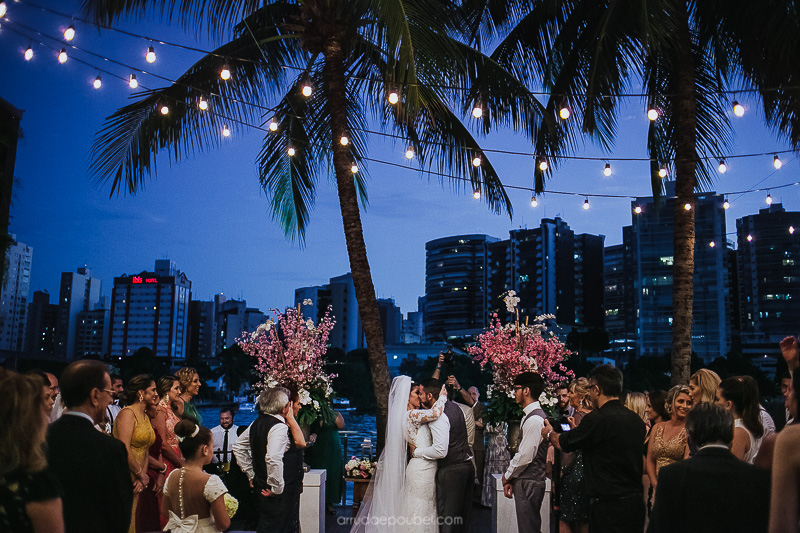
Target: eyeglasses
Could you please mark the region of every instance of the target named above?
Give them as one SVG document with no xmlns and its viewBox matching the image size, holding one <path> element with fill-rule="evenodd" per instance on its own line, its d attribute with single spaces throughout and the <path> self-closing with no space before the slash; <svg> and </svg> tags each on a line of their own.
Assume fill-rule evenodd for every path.
<svg viewBox="0 0 800 533">
<path fill-rule="evenodd" d="M 106 389 L 99 389 L 107 393 L 112 396 L 116 393 L 115 392 L 114 390 Z"/>
<path fill-rule="evenodd" d="M 521 390 L 525 388 L 524 386 L 514 386 L 514 390 L 516 391 L 517 390 Z"/>
</svg>

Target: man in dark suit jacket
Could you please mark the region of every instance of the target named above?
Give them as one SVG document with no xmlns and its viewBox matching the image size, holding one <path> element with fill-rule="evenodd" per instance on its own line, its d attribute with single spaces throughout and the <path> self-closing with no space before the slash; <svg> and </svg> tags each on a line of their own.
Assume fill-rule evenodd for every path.
<svg viewBox="0 0 800 533">
<path fill-rule="evenodd" d="M 686 533 L 698 532 L 755 533 L 767 532 L 769 515 L 770 481 L 769 473 L 737 459 L 729 450 L 733 437 L 733 418 L 729 411 L 715 404 L 703 403 L 694 407 L 687 416 L 686 427 L 689 437 L 699 448 L 692 458 L 662 468 L 658 477 L 655 504 L 647 533 L 677 532 Z"/>
<path fill-rule="evenodd" d="M 133 488 L 127 460 L 126 448 L 121 442 L 97 430 L 93 425 L 101 422 L 105 411 L 112 400 L 111 382 L 106 365 L 98 361 L 82 360 L 70 364 L 63 373 L 61 379 L 61 395 L 67 410 L 61 418 L 49 426 L 47 440 L 49 467 L 62 486 L 63 510 L 66 533 L 126 533 L 130 524 L 133 495 Z"/>
</svg>

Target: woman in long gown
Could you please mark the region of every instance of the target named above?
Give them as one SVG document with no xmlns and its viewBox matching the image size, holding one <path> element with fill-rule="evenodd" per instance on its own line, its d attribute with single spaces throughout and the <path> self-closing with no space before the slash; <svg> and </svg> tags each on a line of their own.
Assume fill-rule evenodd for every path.
<svg viewBox="0 0 800 533">
<path fill-rule="evenodd" d="M 161 399 L 157 406 L 158 412 L 152 423 L 155 430 L 161 438 L 162 444 L 162 455 L 167 465 L 166 477 L 174 469 L 183 465 L 183 459 L 174 430 L 175 425 L 179 422 L 183 407 L 183 402 L 180 398 L 181 391 L 178 379 L 171 375 L 167 375 L 159 378 L 157 385 L 158 392 Z"/>
<path fill-rule="evenodd" d="M 155 442 L 155 434 L 149 419 L 145 413 L 146 406 L 158 404 L 158 396 L 154 379 L 149 375 L 138 375 L 131 379 L 126 392 L 126 396 L 131 404 L 121 410 L 114 423 L 112 434 L 126 446 L 128 458 L 128 465 L 134 485 L 134 495 L 129 533 L 136 533 L 136 511 L 139 495 L 149 480 L 147 473 L 149 448 Z"/>
<path fill-rule="evenodd" d="M 187 367 L 183 367 L 174 374 L 178 380 L 181 391 L 180 398 L 183 402 L 183 411 L 182 418 L 189 419 L 202 426 L 203 422 L 202 417 L 195 406 L 192 402 L 193 398 L 198 395 L 201 385 L 199 375 L 194 368 Z"/>
<path fill-rule="evenodd" d="M 210 475 L 203 471 L 203 467 L 211 462 L 213 455 L 213 435 L 209 429 L 200 426 L 187 419 L 179 422 L 174 429 L 179 439 L 181 451 L 186 460 L 185 465 L 171 473 L 164 486 L 161 512 L 163 517 L 168 519 L 165 529 L 198 533 L 218 533 L 230 528 L 230 518 L 226 510 L 224 496 L 228 491 L 218 476 Z"/>
<path fill-rule="evenodd" d="M 147 470 L 148 482 L 139 495 L 136 514 L 136 525 L 137 533 L 148 533 L 161 531 L 163 526 L 160 522 L 160 497 L 166 477 L 167 466 L 162 456 L 162 442 L 159 433 L 155 431 L 155 439 L 148 451 L 148 466 Z M 152 425 L 158 413 L 158 405 L 147 405 L 145 411 Z"/>
<path fill-rule="evenodd" d="M 647 472 L 653 492 L 653 502 L 657 494 L 657 479 L 660 469 L 664 466 L 671 464 L 689 457 L 689 449 L 687 441 L 687 434 L 685 427 L 686 416 L 693 405 L 689 389 L 686 385 L 675 385 L 667 393 L 666 407 L 671 419 L 667 421 L 656 424 L 653 429 L 648 448 L 647 465 Z"/>
<path fill-rule="evenodd" d="M 579 450 L 573 453 L 562 453 L 562 487 L 560 527 L 560 531 L 565 533 L 574 532 L 579 533 L 588 531 L 589 509 L 589 499 L 585 492 L 584 483 L 584 465 L 582 451 Z M 574 413 L 569 422 L 573 429 L 579 425 L 583 417 L 592 410 L 588 397 L 589 383 L 586 378 L 581 377 L 571 383 L 568 388 L 569 392 L 569 405 L 574 408 Z"/>
<path fill-rule="evenodd" d="M 316 435 L 313 446 L 309 446 L 305 451 L 305 459 L 310 468 L 325 469 L 327 473 L 325 492 L 326 508 L 329 513 L 336 513 L 332 506 L 341 501 L 344 482 L 342 475 L 343 467 L 343 456 L 339 431 L 344 428 L 344 420 L 341 414 L 336 411 L 336 417 L 333 423 L 326 423 L 319 419 L 312 424 L 311 429 L 312 434 Z"/>
</svg>

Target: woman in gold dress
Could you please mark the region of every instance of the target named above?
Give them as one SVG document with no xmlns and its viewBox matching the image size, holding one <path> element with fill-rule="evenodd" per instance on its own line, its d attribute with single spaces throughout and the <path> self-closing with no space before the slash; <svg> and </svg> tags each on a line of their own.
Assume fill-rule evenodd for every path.
<svg viewBox="0 0 800 533">
<path fill-rule="evenodd" d="M 689 457 L 689 450 L 685 425 L 686 416 L 692 406 L 692 399 L 689 388 L 685 385 L 677 385 L 668 390 L 666 406 L 671 419 L 667 421 L 658 423 L 653 427 L 648 447 L 647 464 L 647 473 L 652 487 L 656 490 L 658 473 L 662 467 L 671 464 Z"/>
<path fill-rule="evenodd" d="M 147 471 L 148 467 L 149 448 L 155 441 L 155 433 L 148 417 L 145 412 L 148 405 L 155 406 L 159 399 L 154 378 L 150 375 L 138 375 L 130 380 L 126 393 L 130 404 L 121 410 L 115 421 L 113 429 L 113 436 L 122 442 L 126 447 L 128 454 L 128 465 L 134 485 L 134 495 L 131 522 L 128 533 L 136 533 L 135 519 L 138 496 L 148 481 Z"/>
</svg>

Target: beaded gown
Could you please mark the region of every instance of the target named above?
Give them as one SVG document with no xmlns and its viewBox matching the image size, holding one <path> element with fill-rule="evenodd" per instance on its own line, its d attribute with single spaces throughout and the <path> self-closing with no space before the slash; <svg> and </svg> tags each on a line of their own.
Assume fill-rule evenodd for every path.
<svg viewBox="0 0 800 533">
<path fill-rule="evenodd" d="M 655 428 L 655 433 L 652 442 L 653 450 L 656 461 L 656 477 L 661 468 L 684 459 L 687 442 L 687 434 L 685 428 L 682 428 L 679 433 L 667 441 L 664 441 L 663 437 L 665 425 L 661 424 Z"/>
</svg>

